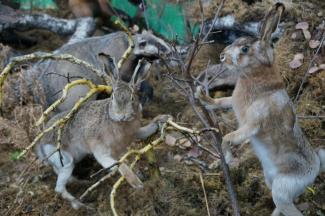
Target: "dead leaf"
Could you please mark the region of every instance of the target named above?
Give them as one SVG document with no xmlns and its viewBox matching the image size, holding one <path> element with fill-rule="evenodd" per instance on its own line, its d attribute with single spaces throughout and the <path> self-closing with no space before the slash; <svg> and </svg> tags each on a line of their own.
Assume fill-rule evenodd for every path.
<svg viewBox="0 0 325 216">
<path fill-rule="evenodd" d="M 306 22 L 299 22 L 301 23 L 297 23 L 295 27 L 297 29 L 307 30 L 309 26 L 310 25 Z"/>
<path fill-rule="evenodd" d="M 301 53 L 299 53 L 295 55 L 293 60 L 289 63 L 290 68 L 293 69 L 299 68 L 302 64 L 302 62 L 300 62 L 304 59 L 304 55 Z"/>
<path fill-rule="evenodd" d="M 170 134 L 167 134 L 165 137 L 165 143 L 170 146 L 175 146 L 177 141 L 177 138 L 174 136 Z"/>
<path fill-rule="evenodd" d="M 196 158 L 200 156 L 201 152 L 199 150 L 197 146 L 193 146 L 187 154 L 188 157 L 191 157 Z"/>
<path fill-rule="evenodd" d="M 290 68 L 293 69 L 299 68 L 302 64 L 301 61 L 295 59 L 293 60 L 289 63 Z"/>
<path fill-rule="evenodd" d="M 322 70 L 325 70 L 325 64 L 322 64 L 318 66 L 314 66 L 309 69 L 308 73 L 311 74 L 315 73 Z"/>
<path fill-rule="evenodd" d="M 180 155 L 178 154 L 174 156 L 174 160 L 178 161 L 176 162 L 182 162 L 180 161 L 184 158 Z"/>
<path fill-rule="evenodd" d="M 311 67 L 308 72 L 310 74 L 312 74 L 318 71 L 320 68 L 316 66 L 312 67 Z"/>
<path fill-rule="evenodd" d="M 309 43 L 309 47 L 313 49 L 318 47 L 320 45 L 320 41 L 316 40 L 310 40 Z"/>
<path fill-rule="evenodd" d="M 143 184 L 142 182 L 137 176 L 131 169 L 127 164 L 123 163 L 119 165 L 119 171 L 121 174 L 126 180 L 133 188 L 137 188 L 138 189 L 143 188 Z"/>
<path fill-rule="evenodd" d="M 192 143 L 186 138 L 182 138 L 177 141 L 179 147 L 184 149 L 188 148 L 192 146 Z"/>
<path fill-rule="evenodd" d="M 296 55 L 295 53 L 294 59 L 301 60 L 305 59 L 304 58 L 304 57 L 303 53 L 297 53 Z"/>
</svg>

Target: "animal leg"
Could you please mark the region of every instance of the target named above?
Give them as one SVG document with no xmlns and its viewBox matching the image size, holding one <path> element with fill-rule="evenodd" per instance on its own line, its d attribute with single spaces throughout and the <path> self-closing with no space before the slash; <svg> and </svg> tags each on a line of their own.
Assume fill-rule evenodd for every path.
<svg viewBox="0 0 325 216">
<path fill-rule="evenodd" d="M 68 152 L 62 151 L 61 150 L 62 159 L 60 159 L 60 155 L 59 152 L 54 153 L 48 160 L 49 162 L 53 167 L 58 176 L 57 179 L 55 190 L 56 192 L 60 193 L 63 198 L 69 201 L 70 201 L 71 205 L 74 209 L 79 209 L 83 204 L 77 200 L 74 196 L 69 193 L 66 188 L 66 185 L 70 180 L 72 176 L 72 172 L 74 168 L 74 162 L 72 157 Z"/>
<path fill-rule="evenodd" d="M 244 125 L 235 131 L 229 133 L 223 137 L 222 146 L 222 150 L 225 156 L 225 159 L 228 164 L 233 158 L 233 156 L 231 152 L 230 144 L 233 144 L 238 145 L 253 136 L 258 132 L 258 128 L 256 126 L 249 124 L 245 124 L 247 125 Z"/>
<path fill-rule="evenodd" d="M 101 165 L 102 166 L 105 168 L 112 167 L 110 166 L 114 165 L 117 161 L 112 158 L 110 153 L 108 152 L 106 152 L 98 148 L 94 151 L 93 152 L 95 158 Z"/>
<path fill-rule="evenodd" d="M 228 108 L 232 108 L 232 97 L 226 97 L 214 99 L 206 95 L 203 91 L 201 87 L 199 87 L 196 89 L 195 96 L 196 98 L 200 100 L 201 104 L 206 108 L 210 110 Z"/>
<path fill-rule="evenodd" d="M 276 206 L 276 208 L 272 214 L 272 216 L 276 216 L 281 214 L 280 213 L 284 214 L 286 216 L 303 216 L 303 214 L 297 209 L 293 203 L 293 201 L 297 196 L 301 194 L 306 186 L 303 181 L 299 181 L 299 177 L 278 176 L 273 180 L 272 187 L 272 194 L 273 200 Z"/>
<path fill-rule="evenodd" d="M 136 137 L 139 139 L 146 139 L 153 134 L 159 129 L 160 124 L 166 122 L 168 119 L 173 118 L 169 115 L 157 115 L 152 121 L 152 122 L 147 125 L 140 128 L 137 132 Z"/>
</svg>

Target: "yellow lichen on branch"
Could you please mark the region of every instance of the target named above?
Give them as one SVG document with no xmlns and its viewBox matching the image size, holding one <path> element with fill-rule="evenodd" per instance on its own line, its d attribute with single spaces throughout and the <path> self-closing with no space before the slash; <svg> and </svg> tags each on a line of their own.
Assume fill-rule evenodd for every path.
<svg viewBox="0 0 325 216">
<path fill-rule="evenodd" d="M 86 85 L 90 88 L 88 89 L 96 89 L 100 92 L 105 92 L 109 94 L 110 94 L 112 90 L 111 86 L 101 85 L 97 85 L 97 86 L 90 81 L 85 79 L 81 79 L 73 81 L 65 86 L 63 90 L 61 98 L 60 98 L 57 100 L 49 107 L 45 110 L 40 118 L 36 123 L 36 127 L 37 126 L 41 125 L 44 121 L 46 121 L 49 114 L 62 103 L 63 103 L 67 96 L 70 89 L 78 85 Z"/>
<path fill-rule="evenodd" d="M 121 29 L 127 33 L 128 37 L 128 41 L 129 45 L 127 49 L 123 54 L 121 58 L 118 63 L 118 69 L 120 69 L 121 68 L 123 64 L 131 53 L 134 48 L 134 43 L 131 32 L 129 30 L 125 25 L 122 20 L 118 19 L 115 22 L 115 24 L 121 28 Z"/>
<path fill-rule="evenodd" d="M 30 54 L 16 57 L 12 58 L 10 62 L 6 66 L 0 74 L 0 110 L 2 103 L 3 95 L 2 91 L 4 83 L 11 71 L 14 67 L 21 63 L 29 61 L 42 60 L 52 59 L 55 60 L 62 60 L 70 62 L 74 64 L 82 65 L 83 66 L 91 71 L 100 77 L 106 85 L 110 85 L 111 81 L 110 77 L 104 72 L 98 69 L 93 65 L 83 60 L 77 58 L 72 55 L 68 54 L 55 54 L 49 53 L 38 52 Z"/>
<path fill-rule="evenodd" d="M 80 106 L 95 94 L 99 92 L 104 92 L 111 91 L 111 87 L 107 86 L 100 85 L 96 85 L 92 84 L 94 85 L 93 89 L 92 87 L 89 92 L 83 97 L 79 99 L 67 115 L 53 123 L 51 126 L 41 132 L 33 141 L 33 142 L 20 153 L 17 158 L 19 159 L 24 155 L 34 146 L 35 146 L 38 141 L 47 133 L 51 131 L 55 128 L 57 127 L 61 127 L 61 128 L 66 124 L 68 120 L 70 120 L 75 113 L 79 110 Z"/>
</svg>

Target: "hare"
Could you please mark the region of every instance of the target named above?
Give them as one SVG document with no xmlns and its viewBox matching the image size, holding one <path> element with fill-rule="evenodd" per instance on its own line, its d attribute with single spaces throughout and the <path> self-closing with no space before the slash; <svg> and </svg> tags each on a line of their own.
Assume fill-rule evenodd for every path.
<svg viewBox="0 0 325 216">
<path fill-rule="evenodd" d="M 325 167 L 325 149 L 319 149 L 318 154 L 314 151 L 298 124 L 297 118 L 295 114 L 294 106 L 287 93 L 281 76 L 274 64 L 274 57 L 271 39 L 271 34 L 276 28 L 284 9 L 283 3 L 276 3 L 266 15 L 261 26 L 259 38 L 245 37 L 239 38 L 232 44 L 224 49 L 220 56 L 221 61 L 227 69 L 238 72 L 239 76 L 234 90 L 232 96 L 218 99 L 213 99 L 205 95 L 199 86 L 196 92 L 196 97 L 200 99 L 201 103 L 209 109 L 224 108 L 232 108 L 239 123 L 239 128 L 223 137 L 222 147 L 225 154 L 226 163 L 231 163 L 232 157 L 229 144 L 233 144 L 238 145 L 248 139 L 261 163 L 264 171 L 265 180 L 268 187 L 272 192 L 272 197 L 276 207 L 272 214 L 274 216 L 280 215 L 281 213 L 287 216 L 298 216 L 303 214 L 293 204 L 294 199 L 304 192 L 304 190 L 308 185 L 312 184 L 317 176 Z"/>
<path fill-rule="evenodd" d="M 46 101 L 45 107 L 49 106 L 60 97 L 60 93 L 65 86 L 71 81 L 83 78 L 91 80 L 94 84 L 104 84 L 102 80 L 88 69 L 76 64 L 68 62 L 62 61 L 47 60 L 38 62 L 26 71 L 23 76 L 32 95 L 33 95 L 33 86 L 35 82 L 39 82 L 40 86 L 44 89 Z M 128 37 L 126 33 L 122 32 L 117 32 L 108 35 L 88 38 L 76 43 L 65 45 L 55 51 L 56 54 L 69 54 L 81 59 L 96 66 L 100 70 L 102 64 L 100 54 L 108 55 L 113 57 L 118 61 L 128 47 Z M 128 82 L 130 81 L 134 70 L 137 65 L 138 61 L 142 58 L 152 61 L 158 59 L 159 55 L 171 55 L 171 50 L 170 45 L 158 37 L 149 32 L 144 32 L 133 35 L 134 45 L 134 49 L 120 70 L 121 79 Z M 68 94 L 67 100 L 58 107 L 55 111 L 57 113 L 70 110 L 77 101 L 89 91 L 88 87 L 82 86 L 77 86 L 70 90 Z M 17 91 L 16 94 L 19 99 L 22 93 Z M 19 82 L 15 85 L 19 87 Z"/>
<path fill-rule="evenodd" d="M 113 92 L 111 97 L 103 100 L 91 101 L 83 106 L 65 126 L 62 131 L 62 139 L 61 160 L 59 152 L 54 153 L 56 149 L 55 143 L 57 134 L 55 132 L 49 133 L 43 137 L 37 145 L 36 150 L 39 159 L 44 160 L 51 165 L 58 176 L 57 179 L 55 191 L 61 194 L 63 198 L 71 202 L 72 207 L 76 209 L 84 205 L 66 190 L 66 185 L 72 176 L 72 172 L 74 168 L 74 164 L 79 161 L 88 154 L 93 154 L 95 158 L 104 168 L 108 168 L 115 164 L 122 153 L 124 153 L 129 145 L 137 138 L 144 139 L 156 132 L 161 123 L 165 122 L 171 117 L 168 115 L 159 115 L 147 126 L 141 127 L 141 105 L 136 94 L 137 87 L 146 75 L 150 64 L 146 62 L 140 67 L 138 66 L 130 82 L 128 83 L 122 80 L 117 72 L 115 71 L 112 81 Z M 66 111 L 55 116 L 48 122 L 47 126 L 50 126 L 54 122 L 68 113 Z"/>
</svg>

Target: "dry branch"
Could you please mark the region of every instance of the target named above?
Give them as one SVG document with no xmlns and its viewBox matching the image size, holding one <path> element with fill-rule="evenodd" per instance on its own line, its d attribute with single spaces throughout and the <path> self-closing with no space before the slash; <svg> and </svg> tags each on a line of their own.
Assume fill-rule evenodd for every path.
<svg viewBox="0 0 325 216">
<path fill-rule="evenodd" d="M 128 37 L 128 41 L 129 45 L 127 49 L 123 54 L 121 58 L 118 63 L 117 68 L 120 69 L 125 61 L 126 61 L 128 57 L 131 53 L 134 48 L 134 43 L 131 32 L 129 30 L 125 25 L 122 20 L 118 19 L 115 22 L 115 24 L 121 28 L 121 29 L 127 33 Z"/>
<path fill-rule="evenodd" d="M 18 13 L 9 7 L 1 5 L 0 14 L 0 34 L 9 31 L 9 32 L 13 30 L 18 31 L 24 31 L 32 29 L 43 29 L 48 30 L 62 36 L 68 35 L 72 35 L 67 43 L 70 44 L 79 41 L 90 36 L 94 33 L 96 25 L 94 18 L 88 17 L 71 20 L 53 17 L 46 14 L 26 14 Z"/>
<path fill-rule="evenodd" d="M 205 188 L 203 176 L 201 171 L 200 170 L 199 175 L 201 184 L 204 195 L 205 202 L 206 204 L 207 212 L 208 216 L 211 216 L 209 209 L 208 201 L 207 196 L 206 190 Z"/>
<path fill-rule="evenodd" d="M 111 93 L 112 89 L 110 86 L 101 85 L 97 85 L 97 86 L 90 81 L 85 79 L 79 79 L 81 80 L 77 80 L 70 82 L 72 83 L 67 84 L 63 90 L 62 96 L 49 107 L 44 111 L 40 119 L 36 122 L 36 126 L 42 125 L 41 124 L 45 121 L 46 121 L 49 114 L 62 103 L 63 103 L 67 96 L 70 89 L 78 85 L 86 85 L 90 88 L 88 89 L 96 89 L 96 87 L 99 91 L 108 93 L 109 94 Z"/>
<path fill-rule="evenodd" d="M 29 61 L 42 60 L 52 59 L 55 60 L 63 60 L 68 61 L 75 64 L 81 65 L 93 72 L 97 75 L 103 80 L 105 84 L 109 85 L 111 81 L 109 77 L 106 73 L 99 70 L 93 65 L 87 62 L 77 58 L 69 54 L 54 54 L 50 53 L 36 52 L 37 53 L 27 54 L 29 55 L 20 56 L 12 58 L 10 62 L 3 70 L 0 75 L 0 108 L 1 110 L 2 97 L 3 99 L 2 91 L 4 83 L 6 79 L 14 67 L 21 63 Z"/>
<path fill-rule="evenodd" d="M 193 77 L 191 73 L 191 68 L 193 61 L 197 54 L 200 49 L 205 43 L 207 39 L 207 34 L 202 39 L 202 30 L 205 27 L 202 27 L 198 38 L 194 42 L 192 46 L 191 51 L 189 54 L 188 60 L 185 65 L 180 58 L 178 62 L 179 62 L 182 75 L 182 79 L 190 82 L 183 82 L 182 85 L 175 79 L 171 79 L 174 83 L 176 87 L 181 89 L 184 93 L 194 112 L 197 116 L 205 128 L 215 128 L 219 129 L 218 122 L 214 120 L 215 114 L 204 107 L 195 100 L 194 94 L 196 87 L 195 85 L 197 82 L 196 78 Z M 226 184 L 231 201 L 232 206 L 234 211 L 234 215 L 239 216 L 240 214 L 237 198 L 237 195 L 234 189 L 230 175 L 229 168 L 225 161 L 221 146 L 222 135 L 219 131 L 216 130 L 208 132 L 212 139 L 214 146 L 218 152 L 220 156 L 221 161 L 221 165 L 225 178 Z M 224 1 L 222 0 L 216 14 L 214 20 L 214 24 L 218 16 Z M 202 13 L 202 20 L 204 19 L 204 15 Z M 209 32 L 210 32 L 212 28 L 210 25 Z M 176 57 L 179 57 L 176 52 Z M 201 14 L 203 10 L 201 7 Z M 184 91 L 185 88 L 188 91 Z M 172 73 L 169 71 L 170 74 L 174 74 Z M 199 107 L 200 109 L 202 112 L 199 111 Z M 209 89 L 204 89 L 207 91 Z M 199 5 L 202 6 L 202 4 Z"/>
<path fill-rule="evenodd" d="M 259 37 L 259 28 L 261 24 L 261 22 L 254 22 L 238 23 L 233 15 L 227 15 L 227 16 L 216 18 L 212 20 L 205 23 L 205 27 L 203 29 L 203 34 L 207 37 L 209 37 L 211 32 L 228 31 L 233 32 L 235 38 L 243 34 L 255 37 Z M 272 39 L 275 38 L 279 38 L 283 35 L 285 28 L 284 29 L 285 25 L 284 23 L 279 23 L 278 28 L 272 34 Z"/>
</svg>

